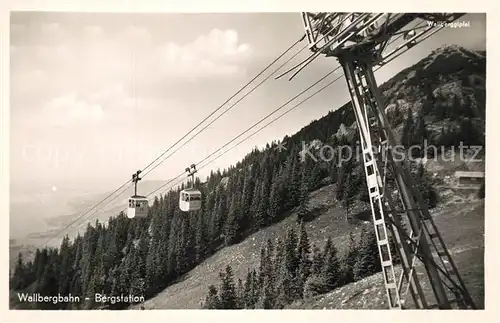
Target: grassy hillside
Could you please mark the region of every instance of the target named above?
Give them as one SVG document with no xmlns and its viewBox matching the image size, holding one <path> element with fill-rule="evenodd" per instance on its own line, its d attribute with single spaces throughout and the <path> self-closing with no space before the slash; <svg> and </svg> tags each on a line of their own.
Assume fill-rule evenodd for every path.
<svg viewBox="0 0 500 323">
<path fill-rule="evenodd" d="M 289 227 L 296 227 L 296 213 L 294 212 L 283 221 L 256 233 L 240 243 L 221 250 L 185 275 L 177 282 L 143 304 L 146 309 L 195 309 L 201 307 L 201 303 L 205 299 L 210 284 L 220 285 L 219 274 L 228 265 L 232 266 L 235 278 L 244 279 L 248 269 L 259 268 L 259 251 L 270 238 L 274 240 L 283 234 Z M 462 196 L 451 202 L 436 208 L 432 213 L 443 237 L 478 307 L 484 307 L 484 201 L 478 200 L 473 196 Z M 370 221 L 371 214 L 361 213 L 348 222 L 345 221 L 344 210 L 335 202 L 333 186 L 327 186 L 311 193 L 311 207 L 317 207 L 323 210 L 317 218 L 307 224 L 307 230 L 312 244 L 322 247 L 327 236 L 331 236 L 340 253 L 344 253 L 347 247 L 348 234 L 351 230 L 358 236 L 362 226 L 369 228 L 373 225 Z M 382 275 L 379 273 L 324 295 L 292 304 L 290 308 L 312 309 L 335 308 L 361 308 L 386 309 L 386 298 Z M 430 292 L 426 284 L 426 294 Z"/>
<path fill-rule="evenodd" d="M 472 298 L 479 309 L 484 309 L 484 201 L 470 201 L 454 204 L 450 204 L 445 208 L 433 214 L 434 218 L 447 245 Z M 288 307 L 291 309 L 387 309 L 387 302 L 382 273 L 378 273 L 359 281 L 342 287 L 323 295 L 297 302 Z M 428 281 L 424 280 L 425 270 L 420 264 L 418 270 L 426 298 L 434 302 L 432 291 Z M 414 308 L 410 295 L 406 300 L 407 308 Z M 460 222 L 460 230 L 457 230 L 457 222 Z M 397 266 L 398 276 L 401 270 Z"/>
</svg>

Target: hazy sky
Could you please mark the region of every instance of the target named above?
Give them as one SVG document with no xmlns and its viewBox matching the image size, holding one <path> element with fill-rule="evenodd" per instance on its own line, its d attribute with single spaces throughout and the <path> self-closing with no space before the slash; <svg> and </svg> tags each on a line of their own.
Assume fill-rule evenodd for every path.
<svg viewBox="0 0 500 323">
<path fill-rule="evenodd" d="M 145 166 L 217 107 L 301 36 L 303 31 L 299 13 L 267 14 L 156 14 L 36 13 L 24 12 L 11 14 L 11 180 L 14 185 L 25 185 L 29 182 L 43 182 L 49 185 L 62 185 L 67 183 L 105 185 L 107 189 L 128 179 L 134 171 Z M 200 160 L 337 66 L 335 59 L 320 57 L 291 83 L 286 79 L 268 81 L 145 178 L 152 179 L 167 179 L 180 173 L 187 165 Z M 226 155 L 211 167 L 224 167 L 245 155 L 251 148 L 290 134 L 346 102 L 348 98 L 344 80 L 340 79 L 336 84 Z M 485 14 L 466 15 L 460 20 L 471 21 L 470 28 L 448 29 L 441 31 L 382 69 L 377 75 L 379 83 L 425 56 L 432 50 L 445 44 L 455 44 L 474 49 L 485 50 Z M 292 53 L 305 46 L 303 41 Z M 305 51 L 299 57 L 310 54 Z"/>
</svg>

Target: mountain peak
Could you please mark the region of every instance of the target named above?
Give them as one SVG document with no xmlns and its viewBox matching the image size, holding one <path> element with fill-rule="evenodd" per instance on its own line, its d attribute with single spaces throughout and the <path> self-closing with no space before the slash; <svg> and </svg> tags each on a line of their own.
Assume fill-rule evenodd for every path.
<svg viewBox="0 0 500 323">
<path fill-rule="evenodd" d="M 448 45 L 443 45 L 437 48 L 432 51 L 430 56 L 444 55 L 448 57 L 455 55 L 459 55 L 470 58 L 475 59 L 479 58 L 483 58 L 484 56 L 483 54 L 475 50 L 469 49 L 462 46 L 456 45 L 452 45 L 446 44 Z"/>
</svg>

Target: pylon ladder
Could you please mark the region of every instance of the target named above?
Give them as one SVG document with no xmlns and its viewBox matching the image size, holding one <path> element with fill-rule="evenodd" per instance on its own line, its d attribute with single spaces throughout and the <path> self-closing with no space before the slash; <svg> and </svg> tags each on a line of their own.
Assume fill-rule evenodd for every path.
<svg viewBox="0 0 500 323">
<path fill-rule="evenodd" d="M 439 308 L 450 308 L 449 300 L 443 286 L 448 287 L 455 297 L 460 308 L 476 308 L 443 240 L 419 192 L 415 188 L 413 181 L 405 166 L 399 167 L 392 167 L 396 177 L 401 180 L 397 181 L 398 191 L 404 210 L 408 214 L 412 229 L 410 235 L 398 224 L 394 222 L 396 218 L 393 203 L 389 194 L 385 194 L 385 201 L 383 205 L 386 209 L 385 215 L 392 225 L 393 237 L 401 243 L 401 235 L 413 247 L 410 253 L 403 242 L 400 248 L 402 253 L 406 254 L 401 257 L 403 264 L 403 272 L 400 279 L 399 288 L 401 287 L 403 277 L 411 277 L 407 289 L 411 290 L 417 307 L 423 306 L 427 307 L 425 298 L 421 292 L 421 287 L 414 273 L 417 258 L 421 260 L 426 267 Z M 358 91 L 350 91 L 351 96 L 357 95 L 356 99 L 352 98 L 352 102 L 362 106 L 365 102 L 364 113 L 365 120 L 369 120 L 370 114 L 366 106 L 372 109 L 372 113 L 375 117 L 375 124 L 379 125 L 375 140 L 380 142 L 383 146 L 388 147 L 387 157 L 393 166 L 398 166 L 392 158 L 390 149 L 391 145 L 387 145 L 388 141 L 394 142 L 385 114 L 378 98 L 377 88 L 373 74 L 373 70 L 369 64 L 361 64 L 355 68 L 351 65 L 349 76 L 345 75 L 347 79 L 355 80 L 354 84 L 358 87 Z M 372 126 L 371 122 L 365 122 L 365 128 L 361 127 L 359 131 L 367 134 L 364 139 L 372 140 L 370 128 Z M 362 110 L 355 107 L 356 116 L 363 116 L 357 110 Z M 419 297 L 415 298 L 415 288 Z M 442 266 L 435 260 L 434 254 Z M 349 62 L 343 64 L 349 67 Z M 374 190 L 369 185 L 368 190 Z M 419 232 L 415 237 L 413 232 Z M 427 243 L 427 237 L 432 244 Z M 365 164 L 366 169 L 370 164 Z M 367 184 L 369 180 L 367 176 Z"/>
<path fill-rule="evenodd" d="M 382 204 L 381 178 L 375 158 L 376 158 L 371 140 L 370 127 L 370 121 L 367 117 L 367 112 L 358 95 L 360 84 L 353 75 L 353 67 L 347 61 L 342 64 L 347 79 L 348 89 L 352 99 L 357 124 L 360 137 L 366 181 L 368 189 L 374 227 L 376 235 L 380 261 L 382 268 L 388 304 L 390 309 L 401 309 L 401 304 L 400 295 L 397 284 L 395 271 L 391 253 L 385 220 L 386 218 Z"/>
<path fill-rule="evenodd" d="M 397 251 L 402 263 L 404 277 L 407 278 L 411 293 L 417 308 L 425 308 L 426 304 L 415 272 L 411 273 L 407 256 L 407 252 L 398 231 L 392 226 L 388 227 L 386 222 L 387 217 L 392 218 L 392 212 L 387 212 L 388 197 L 390 201 L 390 196 L 385 194 L 385 179 L 386 171 L 381 175 L 379 163 L 384 162 L 380 160 L 381 154 L 387 144 L 387 140 L 379 140 L 380 145 L 377 150 L 372 139 L 373 133 L 369 116 L 368 106 L 361 95 L 366 92 L 366 88 L 355 71 L 355 68 L 352 62 L 342 61 L 342 63 L 352 101 L 358 127 L 363 155 L 363 161 L 371 209 L 374 228 L 376 234 L 380 260 L 381 264 L 388 303 L 390 309 L 401 309 L 403 305 L 401 297 L 401 278 L 398 283 L 395 273 L 388 233 L 388 228 L 392 236 L 396 241 Z M 375 154 L 376 150 L 380 153 Z"/>
</svg>

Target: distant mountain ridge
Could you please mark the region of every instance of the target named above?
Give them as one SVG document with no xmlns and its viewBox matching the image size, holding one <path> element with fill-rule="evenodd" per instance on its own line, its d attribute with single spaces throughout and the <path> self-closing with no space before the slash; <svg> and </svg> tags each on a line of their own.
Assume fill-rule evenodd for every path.
<svg viewBox="0 0 500 323">
<path fill-rule="evenodd" d="M 11 252 L 10 265 L 14 265 L 19 251 L 26 253 L 26 259 L 31 259 L 39 243 L 43 243 L 79 217 L 86 213 L 98 203 L 114 192 L 99 193 L 95 191 L 87 191 L 84 196 L 75 189 L 70 190 L 71 196 L 68 200 L 60 201 L 57 196 L 58 192 L 53 192 L 49 186 L 46 190 L 39 193 L 40 188 L 36 190 L 26 193 L 24 197 L 14 200 L 20 203 L 29 203 L 34 199 L 40 203 L 45 203 L 47 210 L 52 204 L 54 214 L 60 214 L 36 220 L 42 221 L 48 226 L 48 230 L 31 232 L 26 234 L 26 238 L 20 237 L 12 240 L 10 247 Z M 99 212 L 92 211 L 70 226 L 64 233 L 71 237 L 75 236 L 77 230 L 82 232 L 85 230 L 87 221 L 94 223 L 97 219 L 102 222 L 107 222 L 110 216 L 114 216 L 127 207 L 127 199 L 134 194 L 133 186 L 125 190 L 119 195 L 114 194 L 95 209 Z M 139 182 L 138 189 L 140 193 L 145 195 L 158 189 L 163 186 L 165 186 L 154 194 L 158 194 L 169 188 L 174 182 L 158 180 L 149 180 L 145 179 Z M 65 210 L 75 210 L 71 212 L 65 211 L 62 215 L 59 206 L 61 202 L 66 204 Z M 59 239 L 55 239 L 51 243 L 58 246 L 63 234 L 59 234 Z M 11 211 L 11 223 L 15 218 L 16 214 Z M 64 191 L 66 187 L 59 187 L 59 191 Z M 117 197 L 108 204 L 106 203 L 116 196 Z M 55 198 L 58 203 L 53 203 Z M 37 209 L 32 208 L 32 212 Z M 51 211 L 45 211 L 46 214 Z M 32 218 L 37 215 L 31 215 Z"/>
</svg>

